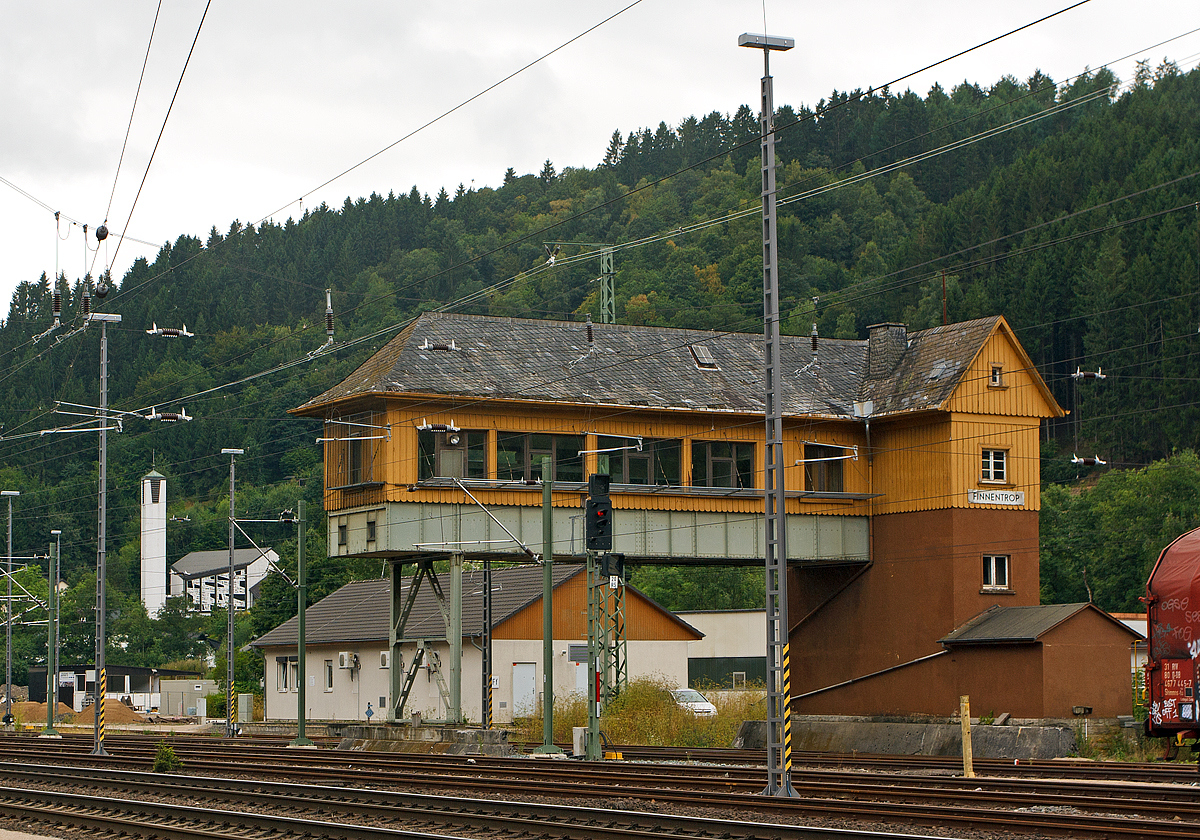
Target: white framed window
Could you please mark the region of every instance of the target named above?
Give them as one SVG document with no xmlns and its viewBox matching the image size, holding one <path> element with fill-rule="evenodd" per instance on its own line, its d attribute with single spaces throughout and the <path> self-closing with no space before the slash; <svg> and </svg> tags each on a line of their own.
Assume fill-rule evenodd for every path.
<svg viewBox="0 0 1200 840">
<path fill-rule="evenodd" d="M 280 692 L 287 692 L 289 688 L 289 676 L 288 661 L 285 659 L 277 659 L 277 690 Z"/>
<path fill-rule="evenodd" d="M 290 688 L 292 692 L 298 692 L 299 682 L 299 673 L 298 660 L 293 660 L 288 662 L 289 670 L 289 678 Z"/>
<path fill-rule="evenodd" d="M 1007 451 L 1000 449 L 982 449 L 981 482 L 992 483 L 1007 483 Z"/>
<path fill-rule="evenodd" d="M 334 675 L 333 660 L 324 660 L 324 691 L 328 693 L 334 691 Z"/>
<path fill-rule="evenodd" d="M 1009 564 L 1011 558 L 1007 555 L 983 555 L 983 589 L 1010 589 Z"/>
<path fill-rule="evenodd" d="M 990 373 L 988 385 L 994 388 L 1003 388 L 1005 384 L 1004 382 L 1003 369 L 1002 365 L 993 363 L 990 367 Z"/>
</svg>

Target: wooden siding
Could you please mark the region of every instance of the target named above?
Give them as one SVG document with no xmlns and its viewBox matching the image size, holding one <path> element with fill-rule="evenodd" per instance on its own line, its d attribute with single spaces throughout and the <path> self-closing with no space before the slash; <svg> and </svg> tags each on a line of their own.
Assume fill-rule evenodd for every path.
<svg viewBox="0 0 1200 840">
<path fill-rule="evenodd" d="M 954 468 L 946 491 L 949 495 L 940 507 L 1002 507 L 1006 509 L 1040 510 L 1040 421 L 1036 418 L 1004 418 L 976 415 L 953 415 L 951 422 L 951 444 Z M 986 490 L 990 489 L 1021 491 L 1025 493 L 1025 504 L 1020 506 L 998 505 L 981 505 L 967 502 L 967 490 Z M 984 448 L 1006 450 L 1006 483 L 998 484 L 981 482 L 981 459 Z"/>
<path fill-rule="evenodd" d="M 879 514 L 937 509 L 947 505 L 947 483 L 953 454 L 949 442 L 953 433 L 947 417 L 935 416 L 925 418 L 925 422 L 908 421 L 871 426 L 874 484 L 872 492 L 882 494 L 874 502 L 873 512 Z"/>
<path fill-rule="evenodd" d="M 644 640 L 657 641 L 695 641 L 702 637 L 633 589 L 625 587 L 626 638 L 630 641 Z M 587 640 L 587 617 L 586 572 L 582 572 L 555 588 L 553 598 L 553 638 Z M 543 634 L 542 602 L 540 597 L 494 628 L 493 637 L 497 639 L 541 639 Z"/>
<path fill-rule="evenodd" d="M 1025 354 L 1014 341 L 1007 329 L 1000 325 L 991 336 L 963 376 L 961 382 L 945 405 L 948 410 L 962 413 L 1003 416 L 1009 418 L 1037 418 L 1058 416 L 1062 410 L 1049 402 L 1040 376 Z M 1001 368 L 1001 384 L 997 386 L 991 383 L 993 365 Z"/>
</svg>

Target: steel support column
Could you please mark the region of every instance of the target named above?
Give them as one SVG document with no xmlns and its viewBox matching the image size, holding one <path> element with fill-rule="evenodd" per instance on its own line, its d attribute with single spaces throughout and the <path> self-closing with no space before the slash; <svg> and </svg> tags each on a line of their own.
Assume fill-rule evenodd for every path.
<svg viewBox="0 0 1200 840">
<path fill-rule="evenodd" d="M 493 729 L 493 688 L 492 684 L 493 668 L 492 639 L 492 602 L 491 559 L 485 558 L 483 568 L 483 595 L 482 682 L 482 725 L 484 729 Z"/>
<path fill-rule="evenodd" d="M 791 48 L 792 40 L 767 36 L 742 35 L 739 45 L 763 49 L 764 71 L 761 83 L 761 174 L 764 322 L 765 452 L 765 589 L 767 632 L 767 756 L 768 782 L 764 793 L 768 795 L 796 796 L 791 781 L 790 705 L 790 666 L 788 646 L 786 512 L 782 420 L 782 376 L 777 242 L 776 193 L 773 112 L 773 86 L 769 68 L 770 50 Z"/>
</svg>

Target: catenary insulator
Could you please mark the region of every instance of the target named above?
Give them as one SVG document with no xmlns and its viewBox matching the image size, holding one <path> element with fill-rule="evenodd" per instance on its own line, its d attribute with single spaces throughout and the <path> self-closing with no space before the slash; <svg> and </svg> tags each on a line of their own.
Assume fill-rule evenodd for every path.
<svg viewBox="0 0 1200 840">
<path fill-rule="evenodd" d="M 61 291 L 55 289 L 52 296 L 52 305 L 53 319 L 56 324 L 60 322 L 62 308 Z"/>
<path fill-rule="evenodd" d="M 90 292 L 85 291 L 82 300 L 82 310 L 85 317 L 91 313 L 91 297 Z"/>
<path fill-rule="evenodd" d="M 331 300 L 331 290 L 327 289 L 326 292 L 327 300 L 327 304 L 325 316 L 326 330 L 328 338 L 332 339 L 334 334 L 334 325 L 333 312 Z"/>
</svg>

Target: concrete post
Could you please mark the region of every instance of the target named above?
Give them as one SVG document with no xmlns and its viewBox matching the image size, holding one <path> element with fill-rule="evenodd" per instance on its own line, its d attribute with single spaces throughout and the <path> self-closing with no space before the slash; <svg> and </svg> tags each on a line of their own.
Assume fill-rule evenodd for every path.
<svg viewBox="0 0 1200 840">
<path fill-rule="evenodd" d="M 960 711 L 962 734 L 962 749 L 964 776 L 968 778 L 974 778 L 971 733 L 971 722 L 969 700 L 969 696 L 963 694 L 960 698 Z"/>
</svg>

